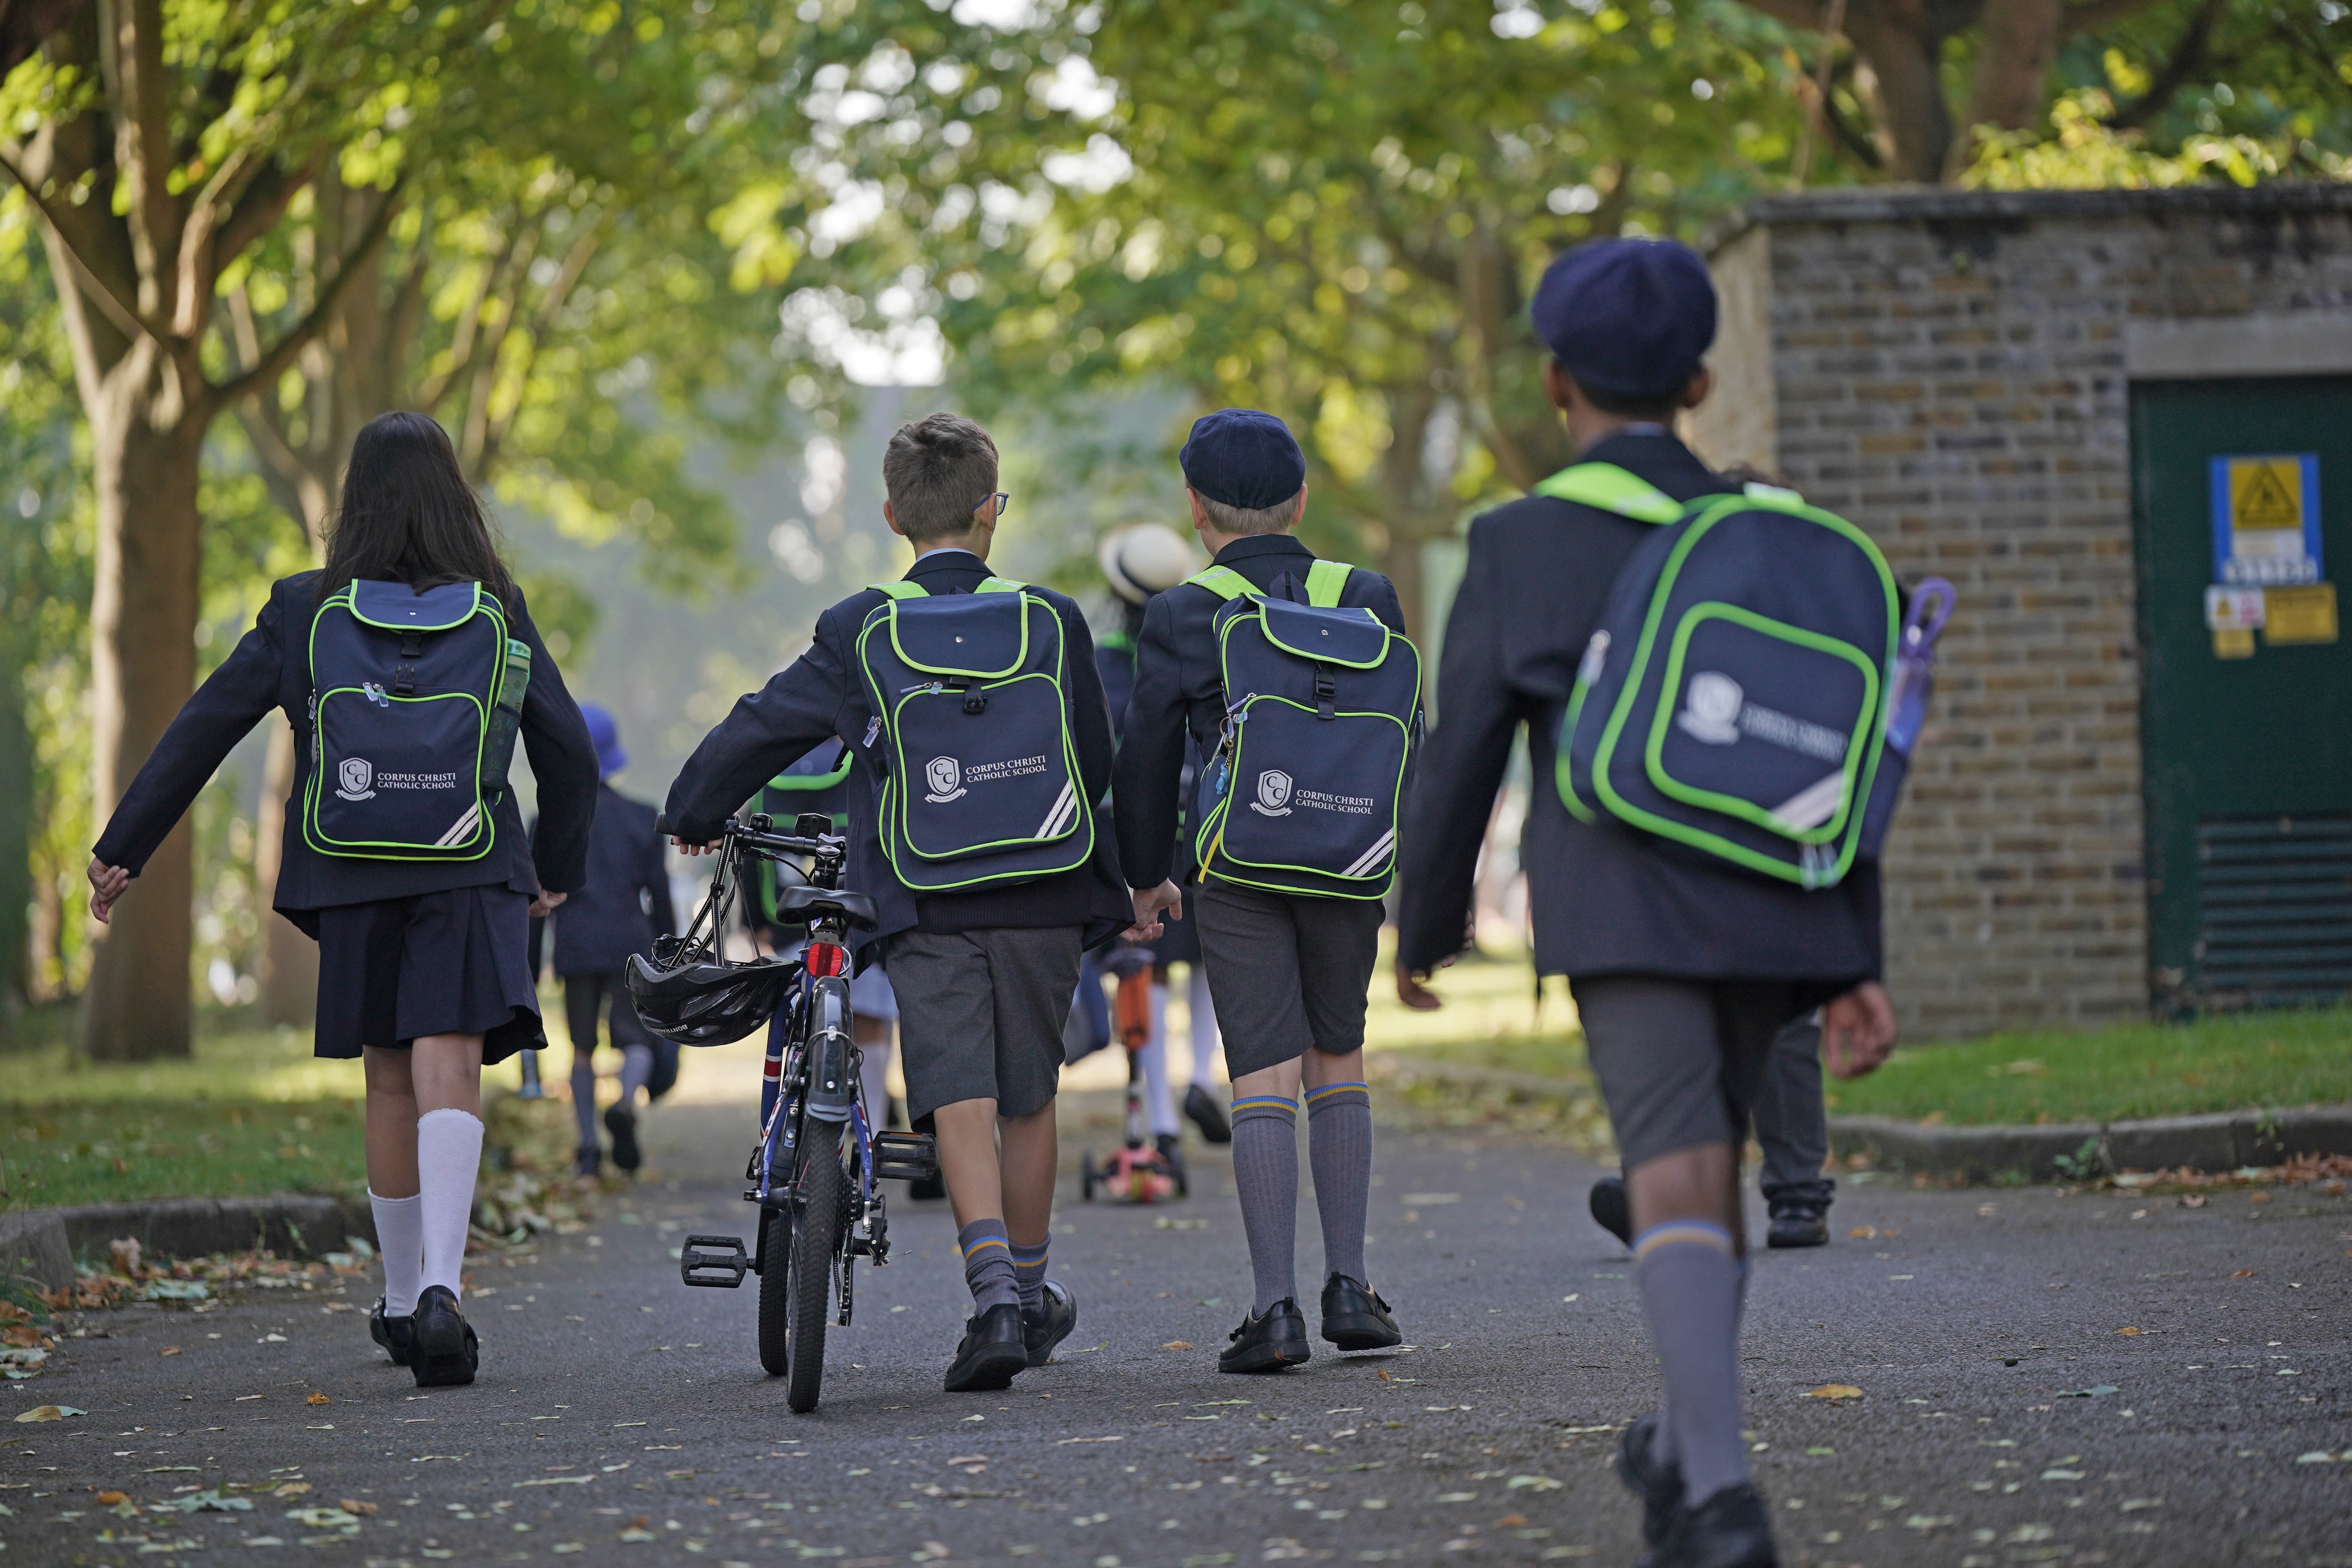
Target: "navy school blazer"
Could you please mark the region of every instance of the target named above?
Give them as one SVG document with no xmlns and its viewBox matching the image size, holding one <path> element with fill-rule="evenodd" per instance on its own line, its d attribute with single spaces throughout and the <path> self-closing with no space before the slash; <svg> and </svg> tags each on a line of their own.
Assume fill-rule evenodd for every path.
<svg viewBox="0 0 2352 1568">
<path fill-rule="evenodd" d="M 1012 887 L 919 896 L 897 879 L 882 852 L 877 827 L 883 755 L 853 651 L 857 632 L 886 595 L 868 587 L 839 602 L 820 616 L 810 648 L 757 692 L 747 694 L 701 742 L 672 786 L 665 807 L 671 833 L 689 842 L 709 841 L 757 790 L 825 739 L 837 736 L 851 752 L 849 888 L 874 896 L 881 923 L 867 943 L 909 929 L 943 934 L 986 929 L 1083 926 L 1088 945 L 1112 937 L 1133 922 L 1132 904 L 1118 876 L 1117 853 L 1099 810 L 1109 784 L 1114 742 L 1089 629 L 1076 603 L 1053 590 L 1032 586 L 1059 616 L 1065 638 L 1065 678 L 1083 792 L 1096 815 L 1096 847 L 1089 863 L 1066 872 Z M 966 550 L 942 550 L 919 556 L 905 575 L 933 595 L 974 591 L 991 574 L 984 562 Z"/>
<path fill-rule="evenodd" d="M 665 838 L 656 831 L 656 810 L 604 784 L 597 790 L 595 813 L 588 842 L 585 881 L 552 916 L 531 921 L 530 950 L 532 973 L 541 972 L 546 925 L 553 921 L 552 963 L 558 976 L 618 972 L 631 954 L 650 953 L 653 938 L 675 932 L 676 923 L 667 875 Z"/>
<path fill-rule="evenodd" d="M 1436 721 L 1425 742 L 1401 834 L 1399 961 L 1420 972 L 1463 949 L 1479 850 L 1516 736 L 1525 728 L 1533 762 L 1532 800 L 1519 856 L 1528 878 L 1536 965 L 1540 974 L 1813 982 L 1822 999 L 1881 973 L 1878 869 L 1865 861 L 1837 887 L 1811 892 L 1716 862 L 1671 854 L 1614 820 L 1582 825 L 1567 813 L 1553 778 L 1559 727 L 1583 650 L 1601 616 L 1620 568 L 1654 526 L 1560 499 L 1531 495 L 1482 514 L 1470 528 L 1465 575 L 1447 622 L 1437 683 Z M 1738 490 L 1671 436 L 1620 433 L 1594 444 L 1579 460 L 1622 467 L 1677 500 Z"/>
<path fill-rule="evenodd" d="M 488 854 L 469 861 L 400 861 L 323 856 L 308 845 L 299 812 L 313 767 L 308 640 L 321 574 L 314 569 L 277 581 L 253 627 L 182 709 L 126 790 L 92 852 L 98 860 L 138 874 L 230 752 L 274 707 L 283 711 L 295 731 L 297 766 L 272 907 L 315 939 L 318 910 L 476 886 L 500 885 L 530 897 L 544 889 L 569 893 L 583 887 L 598 781 L 596 756 L 585 725 L 518 591 L 509 612 L 509 634 L 530 647 L 532 661 L 520 731 L 537 784 L 541 816 L 536 845 L 525 833 L 511 789 L 491 808 L 496 837 Z"/>
</svg>

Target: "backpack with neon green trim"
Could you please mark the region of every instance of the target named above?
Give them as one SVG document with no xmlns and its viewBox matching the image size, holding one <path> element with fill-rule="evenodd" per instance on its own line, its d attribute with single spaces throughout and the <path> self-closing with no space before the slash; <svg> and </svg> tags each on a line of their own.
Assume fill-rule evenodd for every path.
<svg viewBox="0 0 2352 1568">
<path fill-rule="evenodd" d="M 1766 485 L 1679 503 L 1622 468 L 1580 463 L 1540 483 L 1535 491 L 1655 525 L 1623 564 L 1580 663 L 1561 731 L 1555 779 L 1564 804 L 1582 822 L 1614 818 L 1676 847 L 1811 889 L 1837 885 L 1859 858 L 1874 858 L 1906 759 L 1886 745 L 1890 680 L 1895 672 L 1900 609 L 1895 581 L 1876 546 L 1849 521 Z"/>
<path fill-rule="evenodd" d="M 830 817 L 835 833 L 845 833 L 848 829 L 852 753 L 837 740 L 823 743 L 768 783 L 755 796 L 749 808 L 787 825 L 803 814 L 821 813 Z M 758 926 L 778 927 L 778 899 L 782 890 L 807 882 L 799 866 L 794 861 L 762 858 L 745 889 L 750 900 L 749 915 Z"/>
<path fill-rule="evenodd" d="M 1339 607 L 1350 565 L 1318 560 L 1307 574 L 1304 602 L 1260 591 L 1231 568 L 1214 566 L 1189 580 L 1226 600 L 1213 617 L 1227 708 L 1219 749 L 1202 772 L 1196 810 L 1195 850 L 1202 878 L 1279 891 L 1364 900 L 1382 898 L 1394 877 L 1398 810 L 1407 763 L 1420 727 L 1421 658 L 1412 643 L 1366 609 Z"/>
<path fill-rule="evenodd" d="M 933 596 L 911 581 L 873 585 L 888 597 L 866 616 L 853 654 L 879 730 L 871 745 L 882 766 L 878 833 L 884 853 L 901 883 L 919 892 L 951 892 L 1029 881 L 1083 866 L 1094 851 L 1095 824 L 1079 770 L 1070 721 L 1062 621 L 1051 603 L 1020 583 L 991 576 L 973 593 Z"/>
<path fill-rule="evenodd" d="M 496 841 L 493 807 L 504 792 L 530 673 L 530 646 L 510 637 L 501 601 L 476 581 L 443 584 L 418 592 L 404 583 L 359 580 L 326 597 L 314 613 L 306 648 L 311 680 L 312 764 L 299 814 L 305 840 L 316 852 L 342 858 L 466 861 L 484 858 Z"/>
</svg>

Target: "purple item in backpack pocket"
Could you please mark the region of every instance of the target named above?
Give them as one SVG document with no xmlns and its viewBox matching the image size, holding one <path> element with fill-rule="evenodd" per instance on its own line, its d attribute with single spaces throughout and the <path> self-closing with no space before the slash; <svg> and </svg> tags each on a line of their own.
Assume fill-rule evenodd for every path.
<svg viewBox="0 0 2352 1568">
<path fill-rule="evenodd" d="M 1935 673 L 1934 647 L 1954 608 L 1957 592 L 1946 579 L 1930 576 L 1914 587 L 1900 631 L 1887 700 L 1886 742 L 1874 782 L 1858 852 L 1865 858 L 1877 858 L 1923 725 Z"/>
</svg>

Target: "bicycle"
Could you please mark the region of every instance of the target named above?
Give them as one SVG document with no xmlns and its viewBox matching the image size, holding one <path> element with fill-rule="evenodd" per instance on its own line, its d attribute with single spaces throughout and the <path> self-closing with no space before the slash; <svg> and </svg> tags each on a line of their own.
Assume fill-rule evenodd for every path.
<svg viewBox="0 0 2352 1568">
<path fill-rule="evenodd" d="M 936 1175 L 936 1147 L 930 1135 L 877 1131 L 868 1126 L 862 1091 L 862 1055 L 854 1039 L 848 931 L 877 924 L 872 898 L 840 887 L 847 843 L 824 814 L 803 815 L 786 835 L 763 813 L 726 823 L 709 895 L 685 933 L 656 942 L 655 967 L 667 973 L 716 959 L 729 909 L 750 861 L 807 861 L 804 882 L 779 893 L 778 919 L 807 925 L 808 942 L 797 956 L 760 961 L 777 967 L 782 1027 L 772 1028 L 762 1079 L 760 1138 L 746 1166 L 744 1200 L 760 1205 L 754 1245 L 732 1236 L 689 1234 L 680 1253 L 680 1279 L 691 1288 L 740 1289 L 747 1273 L 759 1276 L 758 1352 L 764 1370 L 786 1379 L 788 1407 L 803 1414 L 819 1403 L 827 1320 L 845 1327 L 852 1321 L 854 1258 L 886 1266 L 889 1250 L 886 1201 L 877 1183 Z"/>
</svg>

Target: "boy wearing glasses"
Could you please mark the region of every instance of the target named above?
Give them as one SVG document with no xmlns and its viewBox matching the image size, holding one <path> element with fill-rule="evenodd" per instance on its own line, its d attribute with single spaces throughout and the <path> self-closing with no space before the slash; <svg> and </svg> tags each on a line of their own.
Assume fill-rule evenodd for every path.
<svg viewBox="0 0 2352 1568">
<path fill-rule="evenodd" d="M 934 1131 L 975 1309 L 944 1381 L 948 1392 L 1003 1389 L 1023 1367 L 1042 1365 L 1077 1321 L 1072 1294 L 1045 1274 L 1057 1147 L 1054 1104 L 1063 1057 L 1061 1033 L 1076 984 L 1081 949 L 1131 926 L 1135 915 L 1108 835 L 1097 834 L 1091 860 L 1066 872 L 960 893 L 916 893 L 895 877 L 877 834 L 883 759 L 881 720 L 872 712 L 853 648 L 862 626 L 888 595 L 869 586 L 824 612 L 808 651 L 758 692 L 744 696 L 689 759 L 667 798 L 667 817 L 683 847 L 704 845 L 759 787 L 824 741 L 837 736 L 851 752 L 849 887 L 874 895 L 881 922 L 857 963 L 886 962 L 899 1006 L 901 1058 L 912 1125 Z M 895 433 L 884 455 L 885 519 L 918 552 L 904 578 L 932 596 L 973 593 L 991 577 L 985 560 L 1008 497 L 997 491 L 998 453 L 987 433 L 969 420 L 937 412 Z M 1061 620 L 1065 690 L 1086 811 L 1097 809 L 1109 785 L 1114 743 L 1084 614 L 1066 595 L 1033 586 Z"/>
</svg>

